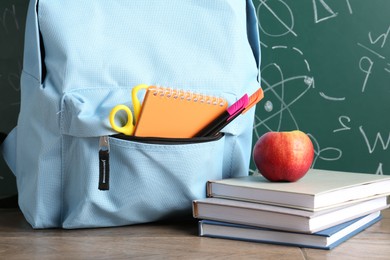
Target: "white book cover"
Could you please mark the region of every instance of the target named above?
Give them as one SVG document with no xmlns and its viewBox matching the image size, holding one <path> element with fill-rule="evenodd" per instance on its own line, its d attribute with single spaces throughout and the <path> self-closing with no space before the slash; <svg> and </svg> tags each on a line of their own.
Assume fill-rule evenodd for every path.
<svg viewBox="0 0 390 260">
<path fill-rule="evenodd" d="M 287 207 L 300 208 L 313 211 L 329 208 L 356 202 L 389 195 L 390 193 L 390 176 L 324 170 L 314 169 L 310 169 L 308 173 L 302 178 L 296 182 L 271 182 L 260 176 L 247 176 L 211 181 L 207 182 L 207 193 L 208 197 L 213 197 L 226 198 L 270 204 L 282 205 Z"/>
<path fill-rule="evenodd" d="M 214 220 L 224 222 L 283 230 L 306 233 L 314 233 L 344 222 L 384 209 L 388 207 L 387 201 L 387 197 L 381 197 L 361 202 L 342 207 L 314 212 L 303 210 L 271 205 L 226 199 L 214 198 L 209 198 L 193 201 L 193 217 L 199 219 Z"/>
</svg>

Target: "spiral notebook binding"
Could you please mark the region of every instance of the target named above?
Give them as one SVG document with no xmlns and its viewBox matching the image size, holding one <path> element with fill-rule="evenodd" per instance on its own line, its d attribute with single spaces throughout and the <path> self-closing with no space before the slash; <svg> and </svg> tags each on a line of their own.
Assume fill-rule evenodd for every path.
<svg viewBox="0 0 390 260">
<path fill-rule="evenodd" d="M 220 97 L 214 96 L 210 96 L 205 94 L 197 93 L 194 92 L 189 90 L 177 89 L 166 87 L 155 86 L 151 86 L 149 90 L 153 91 L 153 95 L 156 96 L 167 98 L 172 98 L 184 101 L 204 103 L 210 105 L 214 105 L 225 106 L 226 102 L 226 100 Z"/>
</svg>

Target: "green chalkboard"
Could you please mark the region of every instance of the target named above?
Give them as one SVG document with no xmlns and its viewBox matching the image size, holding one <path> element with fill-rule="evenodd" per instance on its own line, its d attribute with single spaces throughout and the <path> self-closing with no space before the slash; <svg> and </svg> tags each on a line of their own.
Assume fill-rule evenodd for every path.
<svg viewBox="0 0 390 260">
<path fill-rule="evenodd" d="M 284 131 L 299 129 L 309 134 L 312 138 L 316 152 L 314 167 L 318 168 L 378 174 L 390 174 L 390 17 L 390 1 L 386 0 L 369 1 L 365 0 L 254 0 L 259 21 L 262 56 L 261 62 L 262 86 L 265 92 L 265 97 L 256 109 L 256 120 L 254 141 L 266 131 Z M 255 169 L 252 163 L 251 170 Z"/>
<path fill-rule="evenodd" d="M 23 55 L 23 47 L 25 20 L 28 2 L 27 0 L 1 0 L 0 3 L 0 92 L 0 132 L 7 133 L 16 125 L 20 102 L 20 73 L 22 69 Z M 16 193 L 15 179 L 13 175 L 7 167 L 4 161 L 0 158 L 0 198 L 12 194 Z"/>
</svg>

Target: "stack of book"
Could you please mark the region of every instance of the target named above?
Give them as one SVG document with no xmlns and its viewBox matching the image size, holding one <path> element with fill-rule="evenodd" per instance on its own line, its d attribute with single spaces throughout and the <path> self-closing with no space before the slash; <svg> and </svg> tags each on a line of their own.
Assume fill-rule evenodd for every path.
<svg viewBox="0 0 390 260">
<path fill-rule="evenodd" d="M 390 176 L 310 169 L 308 173 L 300 180 L 292 183 L 282 182 L 270 182 L 261 176 L 247 176 L 207 182 L 207 198 L 193 201 L 193 216 L 199 220 L 199 236 L 222 238 L 316 248 L 331 249 L 377 222 L 381 219 L 381 210 L 388 208 L 387 198 L 390 194 Z"/>
</svg>

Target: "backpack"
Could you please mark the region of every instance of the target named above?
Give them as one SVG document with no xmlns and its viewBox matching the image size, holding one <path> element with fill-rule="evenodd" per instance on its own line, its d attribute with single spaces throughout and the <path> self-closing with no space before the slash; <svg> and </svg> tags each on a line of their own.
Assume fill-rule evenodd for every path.
<svg viewBox="0 0 390 260">
<path fill-rule="evenodd" d="M 122 139 L 117 137 L 109 122 L 110 109 L 119 104 L 132 105 L 131 89 L 138 84 L 169 86 L 222 97 L 231 105 L 245 93 L 254 93 L 259 87 L 259 69 L 260 55 L 257 20 L 252 0 L 131 0 L 103 0 L 85 1 L 31 0 L 27 12 L 23 69 L 21 77 L 21 106 L 17 125 L 9 134 L 2 147 L 4 157 L 17 179 L 19 205 L 27 221 L 35 228 L 84 228 L 128 225 L 142 223 L 191 214 L 192 200 L 206 197 L 206 184 L 208 180 L 248 175 L 253 130 L 254 108 L 223 128 L 223 134 L 207 139 L 197 137 L 179 141 L 174 138 L 150 141 L 146 138 Z M 110 189 L 103 191 L 98 189 L 99 175 L 99 154 L 102 137 L 106 137 L 109 142 Z"/>
</svg>

